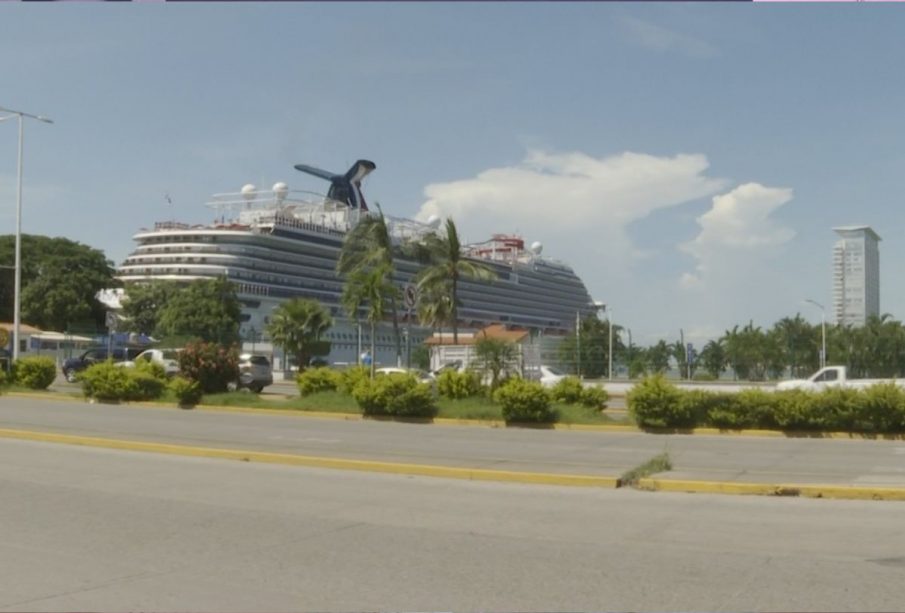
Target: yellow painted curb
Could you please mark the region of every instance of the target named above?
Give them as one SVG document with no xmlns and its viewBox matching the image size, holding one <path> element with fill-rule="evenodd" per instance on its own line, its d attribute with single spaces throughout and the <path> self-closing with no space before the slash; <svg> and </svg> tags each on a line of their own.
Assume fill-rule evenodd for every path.
<svg viewBox="0 0 905 613">
<path fill-rule="evenodd" d="M 139 441 L 112 439 L 22 430 L 0 429 L 0 437 L 15 439 L 113 449 L 233 460 L 323 468 L 471 480 L 570 486 L 617 488 L 619 483 L 618 478 L 600 476 L 510 471 L 359 460 L 244 450 L 199 447 Z"/>
<path fill-rule="evenodd" d="M 696 493 L 736 494 L 778 496 L 796 496 L 814 498 L 905 501 L 905 488 L 832 485 L 777 484 L 763 483 L 750 483 L 707 481 L 677 480 L 650 478 L 641 478 L 636 485 L 641 489 L 656 491 L 666 491 Z"/>
</svg>

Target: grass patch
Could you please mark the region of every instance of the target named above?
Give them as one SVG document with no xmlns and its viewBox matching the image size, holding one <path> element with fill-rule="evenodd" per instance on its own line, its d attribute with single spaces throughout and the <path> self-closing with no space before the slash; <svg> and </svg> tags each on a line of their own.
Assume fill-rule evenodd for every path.
<svg viewBox="0 0 905 613">
<path fill-rule="evenodd" d="M 361 410 L 350 395 L 334 391 L 323 392 L 304 397 L 298 397 L 282 400 L 270 400 L 262 398 L 259 395 L 246 391 L 215 394 L 208 394 L 203 397 L 200 405 L 211 405 L 304 411 L 311 411 L 360 414 Z"/>
<path fill-rule="evenodd" d="M 580 404 L 573 404 L 555 403 L 553 405 L 559 416 L 557 423 L 598 425 L 624 423 L 613 419 L 600 410 L 584 406 Z"/>
<path fill-rule="evenodd" d="M 667 452 L 662 453 L 653 457 L 644 463 L 624 473 L 620 478 L 620 482 L 622 486 L 634 486 L 642 478 L 647 477 L 653 474 L 668 471 L 672 469 L 672 465 L 671 460 Z"/>
<path fill-rule="evenodd" d="M 437 416 L 441 418 L 458 419 L 493 420 L 502 421 L 501 406 L 493 403 L 486 397 L 480 396 L 454 400 L 442 397 L 438 399 L 437 404 L 439 411 Z"/>
<path fill-rule="evenodd" d="M 59 391 L 50 389 L 37 390 L 27 387 L 15 384 L 2 387 L 2 393 L 11 393 L 45 394 L 52 397 L 70 397 L 82 399 L 84 396 L 80 389 L 76 391 L 72 390 Z"/>
</svg>

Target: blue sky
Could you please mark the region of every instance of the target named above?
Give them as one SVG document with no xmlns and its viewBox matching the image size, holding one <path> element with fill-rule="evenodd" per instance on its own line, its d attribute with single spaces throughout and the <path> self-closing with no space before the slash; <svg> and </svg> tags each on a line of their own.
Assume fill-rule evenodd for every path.
<svg viewBox="0 0 905 613">
<path fill-rule="evenodd" d="M 130 252 L 133 232 L 167 218 L 203 223 L 213 216 L 202 204 L 214 193 L 284 180 L 294 189 L 322 190 L 323 184 L 291 169 L 301 161 L 341 172 L 358 157 L 372 159 L 378 168 L 364 183 L 367 197 L 395 216 L 453 215 L 468 240 L 482 240 L 493 232 L 522 232 L 529 242 L 541 240 L 545 254 L 571 263 L 597 299 L 611 304 L 616 321 L 632 329 L 634 341 L 677 340 L 680 328 L 698 343 L 748 319 L 765 326 L 798 311 L 816 323 L 821 316 L 805 297 L 830 305 L 832 226 L 869 223 L 881 235 L 881 309 L 900 319 L 905 313 L 905 282 L 897 272 L 905 256 L 905 117 L 904 38 L 905 6 L 892 4 L 801 5 L 548 3 L 348 3 L 32 4 L 3 3 L 0 8 L 0 105 L 46 115 L 56 124 L 27 124 L 23 232 L 69 237 L 103 250 L 117 264 Z M 0 123 L 0 233 L 14 232 L 16 133 L 14 122 Z"/>
</svg>

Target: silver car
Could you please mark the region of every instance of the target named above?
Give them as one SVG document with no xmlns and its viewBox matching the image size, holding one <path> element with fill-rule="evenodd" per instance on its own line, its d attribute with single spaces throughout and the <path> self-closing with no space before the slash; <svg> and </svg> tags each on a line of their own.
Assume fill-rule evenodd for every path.
<svg viewBox="0 0 905 613">
<path fill-rule="evenodd" d="M 264 387 L 273 384 L 273 378 L 272 368 L 269 360 L 266 356 L 248 353 L 239 355 L 239 371 L 238 388 L 246 388 L 256 393 L 260 393 Z"/>
</svg>

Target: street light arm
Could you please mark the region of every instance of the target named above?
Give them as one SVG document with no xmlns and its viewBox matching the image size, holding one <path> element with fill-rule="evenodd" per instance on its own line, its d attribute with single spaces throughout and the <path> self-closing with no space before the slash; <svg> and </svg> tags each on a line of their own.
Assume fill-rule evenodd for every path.
<svg viewBox="0 0 905 613">
<path fill-rule="evenodd" d="M 54 123 L 53 120 L 41 115 L 36 115 L 24 112 L 14 110 L 3 107 L 0 107 L 0 112 L 9 113 L 16 116 L 26 117 L 38 120 L 47 123 Z M 10 117 L 0 119 L 1 121 Z"/>
</svg>

